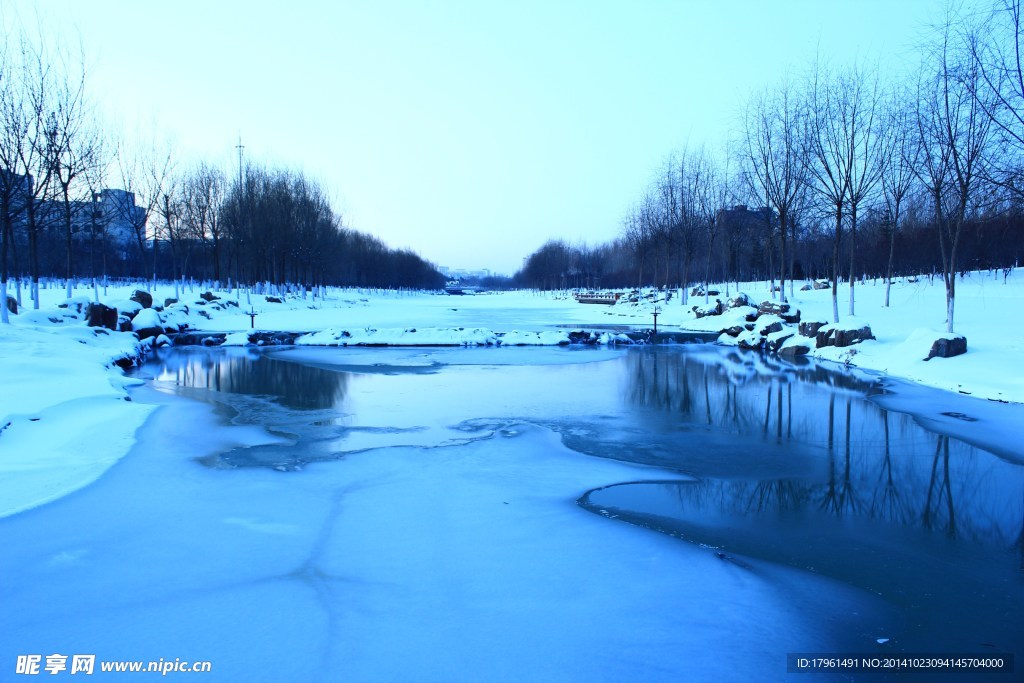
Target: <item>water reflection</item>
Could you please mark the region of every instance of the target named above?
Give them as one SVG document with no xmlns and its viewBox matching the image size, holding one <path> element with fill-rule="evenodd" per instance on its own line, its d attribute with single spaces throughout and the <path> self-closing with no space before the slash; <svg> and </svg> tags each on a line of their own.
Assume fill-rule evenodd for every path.
<svg viewBox="0 0 1024 683">
<path fill-rule="evenodd" d="M 207 391 L 228 394 L 252 396 L 265 396 L 288 408 L 299 410 L 327 409 L 342 404 L 347 391 L 349 375 L 342 372 L 333 372 L 328 368 L 276 361 L 260 352 L 246 349 L 190 349 L 160 350 L 138 373 L 143 376 L 171 382 L 183 388 L 204 390 L 193 394 L 198 396 Z"/>
<path fill-rule="evenodd" d="M 761 514 L 787 511 L 822 512 L 837 517 L 865 517 L 940 532 L 948 537 L 1020 545 L 1024 534 L 1024 469 L 961 441 L 925 431 L 910 415 L 887 411 L 869 399 L 877 389 L 874 381 L 851 372 L 832 372 L 814 365 L 788 369 L 756 354 L 700 352 L 631 354 L 627 401 L 654 426 L 674 422 L 704 425 L 735 436 L 735 448 L 747 451 L 749 461 L 758 460 L 757 443 L 768 446 L 776 457 L 786 458 L 786 448 L 806 453 L 811 447 L 819 463 L 796 477 L 763 477 L 740 471 L 679 489 L 679 497 L 695 510 L 713 506 L 737 514 Z M 701 476 L 708 476 L 703 458 L 682 456 L 675 462 L 679 469 Z"/>
<path fill-rule="evenodd" d="M 913 415 L 884 409 L 875 400 L 881 390 L 873 379 L 852 371 L 831 372 L 813 364 L 790 368 L 759 356 L 707 349 L 631 354 L 622 395 L 648 432 L 646 439 L 677 440 L 673 466 L 698 477 L 697 481 L 633 482 L 593 490 L 579 500 L 586 509 L 717 548 L 726 560 L 734 553 L 809 569 L 865 588 L 907 608 L 908 622 L 899 643 L 931 651 L 948 648 L 1021 650 L 1024 645 L 1016 627 L 1024 602 L 1024 466 L 957 438 L 925 429 Z M 937 411 L 949 398 L 937 391 L 927 409 Z M 985 429 L 983 422 L 959 421 L 969 429 Z M 715 435 L 730 434 L 732 453 Z M 731 457 L 738 466 L 720 467 L 717 462 Z"/>
<path fill-rule="evenodd" d="M 161 351 L 135 374 L 155 381 L 155 385 L 180 395 L 214 404 L 233 424 L 262 426 L 278 438 L 276 443 L 234 449 L 202 459 L 203 464 L 218 468 L 251 467 L 271 467 L 282 471 L 300 469 L 309 462 L 338 458 L 337 440 L 356 428 L 346 426 L 342 407 L 348 392 L 351 375 L 323 368 L 276 360 L 256 350 L 222 349 L 178 349 Z"/>
</svg>

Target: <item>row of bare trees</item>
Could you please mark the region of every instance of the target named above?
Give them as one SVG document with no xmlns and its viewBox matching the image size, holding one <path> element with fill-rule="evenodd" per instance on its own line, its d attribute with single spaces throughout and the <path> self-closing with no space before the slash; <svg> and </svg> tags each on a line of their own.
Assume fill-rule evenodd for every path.
<svg viewBox="0 0 1024 683">
<path fill-rule="evenodd" d="M 73 279 L 106 276 L 200 278 L 214 281 L 294 283 L 307 285 L 342 284 L 388 287 L 439 287 L 444 281 L 433 266 L 408 250 L 391 250 L 375 237 L 346 228 L 330 204 L 324 188 L 301 173 L 249 165 L 230 174 L 211 162 L 182 163 L 171 143 L 127 146 L 116 144 L 89 97 L 85 61 L 42 35 L 37 39 L 14 29 L 0 47 L 0 313 L 9 322 L 8 293 L 12 279 L 20 305 L 22 279 L 26 277 L 33 307 L 39 308 L 39 278 L 66 278 L 70 297 Z"/>
<path fill-rule="evenodd" d="M 619 240 L 590 251 L 607 255 L 603 286 L 622 284 L 622 270 L 631 271 L 636 285 L 682 286 L 684 303 L 689 286 L 702 281 L 705 295 L 713 278 L 724 282 L 762 277 L 783 300 L 792 295 L 794 277 L 826 276 L 831 281 L 833 320 L 839 321 L 838 287 L 843 280 L 849 285 L 849 315 L 855 315 L 855 283 L 866 275 L 883 276 L 889 284 L 897 272 L 916 268 L 941 275 L 946 291 L 947 330 L 953 331 L 956 275 L 966 268 L 1015 266 L 1024 240 L 1024 78 L 1021 67 L 1021 0 L 997 0 L 983 17 L 950 15 L 934 30 L 915 82 L 884 82 L 877 68 L 861 64 L 835 66 L 820 56 L 806 72 L 790 76 L 752 96 L 745 105 L 735 139 L 728 150 L 716 155 L 701 147 L 685 149 L 668 159 L 641 200 L 628 212 Z M 520 279 L 537 287 L 539 263 L 530 257 Z M 546 263 L 557 263 L 550 254 L 558 244 L 548 243 Z M 879 245 L 884 242 L 888 254 L 880 264 Z M 764 208 L 751 211 L 736 209 L 737 204 Z M 546 283 L 557 280 L 547 272 Z"/>
</svg>

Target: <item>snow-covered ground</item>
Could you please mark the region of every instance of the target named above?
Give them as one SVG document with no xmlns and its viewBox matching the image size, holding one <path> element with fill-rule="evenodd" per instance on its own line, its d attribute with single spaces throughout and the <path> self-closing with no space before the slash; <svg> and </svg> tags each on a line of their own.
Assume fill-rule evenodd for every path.
<svg viewBox="0 0 1024 683">
<path fill-rule="evenodd" d="M 141 346 L 130 333 L 106 332 L 85 326 L 79 309 L 95 296 L 92 287 L 77 288 L 69 308 L 63 285 L 42 289 L 42 310 L 11 315 L 11 324 L 0 327 L 0 375 L 5 390 L 0 395 L 0 517 L 53 499 L 91 482 L 127 451 L 150 409 L 127 401 L 127 381 L 112 360 L 139 353 Z M 151 294 L 156 305 L 175 295 L 182 300 L 160 313 L 166 325 L 187 324 L 191 330 L 229 333 L 227 344 L 245 344 L 255 311 L 255 329 L 314 333 L 298 339 L 299 344 L 469 345 L 494 343 L 544 345 L 566 343 L 571 329 L 588 329 L 602 335 L 601 342 L 619 340 L 617 327 L 651 327 L 657 309 L 659 330 L 718 330 L 726 316 L 696 318 L 691 308 L 704 302 L 703 297 L 690 297 L 685 304 L 677 291 L 667 303 L 663 293 L 646 292 L 636 304 L 624 299 L 614 306 L 577 304 L 569 293 L 514 292 L 459 296 L 432 293 L 329 289 L 325 297 L 285 296 L 282 303 L 269 303 L 263 294 L 216 291 L 217 300 L 208 303 L 198 297 L 204 288 L 160 283 Z M 869 323 L 876 339 L 850 347 L 813 349 L 812 356 L 874 370 L 934 387 L 1002 401 L 1024 402 L 1024 374 L 1016 369 L 1024 347 L 1024 268 L 1004 279 L 1002 273 L 973 273 L 958 283 L 956 331 L 967 338 L 968 352 L 956 358 L 924 360 L 932 343 L 945 329 L 944 289 L 939 279 L 900 280 L 892 286 L 890 308 L 883 307 L 884 285 L 879 280 L 856 287 L 857 325 Z M 796 290 L 791 302 L 805 320 L 831 320 L 830 290 Z M 123 284 L 99 292 L 99 300 L 123 310 L 139 306 L 128 300 L 135 289 L 154 290 L 150 283 Z M 744 283 L 741 288 L 755 304 L 768 298 L 766 283 Z M 846 312 L 849 288 L 840 288 L 840 310 Z"/>
</svg>

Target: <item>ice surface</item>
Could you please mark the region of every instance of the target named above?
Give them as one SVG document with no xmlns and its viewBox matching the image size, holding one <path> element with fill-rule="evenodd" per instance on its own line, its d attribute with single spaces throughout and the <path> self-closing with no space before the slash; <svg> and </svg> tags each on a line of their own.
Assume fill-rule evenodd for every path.
<svg viewBox="0 0 1024 683">
<path fill-rule="evenodd" d="M 490 439 L 442 449 L 397 448 L 369 451 L 286 474 L 267 469 L 217 470 L 195 460 L 239 441 L 232 428 L 219 427 L 210 412 L 176 399 L 153 416 L 133 452 L 93 485 L 71 496 L 4 521 L 0 529 L 5 549 L 0 564 L 7 627 L 0 634 L 0 653 L 95 653 L 99 658 L 212 660 L 211 681 L 548 680 L 771 680 L 784 678 L 784 651 L 824 651 L 840 646 L 850 624 L 883 623 L 890 617 L 877 599 L 827 580 L 767 566 L 746 570 L 719 560 L 710 552 L 591 515 L 573 504 L 578 493 L 593 486 L 650 475 L 650 468 L 582 456 L 563 447 L 557 434 L 529 424 L 511 426 Z"/>
</svg>

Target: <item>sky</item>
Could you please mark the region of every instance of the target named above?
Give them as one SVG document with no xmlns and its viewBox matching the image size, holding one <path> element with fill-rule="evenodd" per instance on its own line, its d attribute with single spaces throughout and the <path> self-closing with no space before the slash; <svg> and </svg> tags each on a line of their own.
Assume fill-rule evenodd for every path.
<svg viewBox="0 0 1024 683">
<path fill-rule="evenodd" d="M 346 225 L 376 235 L 393 248 L 411 248 L 436 265 L 511 274 L 550 237 L 594 245 L 615 238 L 631 205 L 640 199 L 667 155 L 688 145 L 723 150 L 750 95 L 808 67 L 818 53 L 835 64 L 877 60 L 884 74 L 911 73 L 926 26 L 945 15 L 946 0 L 636 0 L 632 1 L 518 0 L 228 1 L 0 0 L 4 22 L 40 23 L 49 34 L 82 46 L 87 66 L 87 91 L 128 146 L 156 138 L 172 145 L 181 168 L 203 159 L 237 174 L 239 138 L 248 162 L 298 169 L 322 183 Z"/>
</svg>

